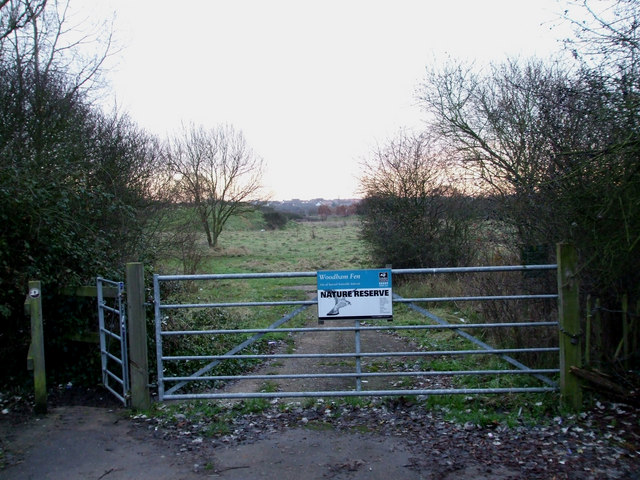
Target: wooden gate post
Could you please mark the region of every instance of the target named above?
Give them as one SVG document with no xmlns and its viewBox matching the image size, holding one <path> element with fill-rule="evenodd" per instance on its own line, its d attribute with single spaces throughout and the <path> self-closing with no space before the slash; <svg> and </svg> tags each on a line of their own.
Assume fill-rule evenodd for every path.
<svg viewBox="0 0 640 480">
<path fill-rule="evenodd" d="M 150 408 L 151 404 L 149 386 L 146 320 L 144 301 L 144 273 L 142 263 L 127 263 L 126 268 L 127 309 L 128 327 L 129 359 L 131 398 L 131 408 L 138 410 L 146 410 Z"/>
<path fill-rule="evenodd" d="M 28 286 L 29 290 L 25 304 L 25 311 L 30 317 L 31 341 L 29 348 L 27 359 L 27 366 L 29 370 L 33 370 L 34 382 L 35 408 L 35 412 L 43 414 L 47 412 L 47 396 L 43 324 L 42 304 L 41 285 L 41 281 L 29 281 Z"/>
<path fill-rule="evenodd" d="M 581 368 L 582 364 L 582 337 L 580 323 L 579 292 L 579 285 L 577 273 L 577 255 L 574 245 L 560 242 L 557 246 L 557 265 L 559 333 L 560 363 L 560 388 L 562 403 L 572 410 L 577 411 L 581 409 L 582 403 L 582 392 L 579 378 L 570 371 L 571 367 Z"/>
</svg>

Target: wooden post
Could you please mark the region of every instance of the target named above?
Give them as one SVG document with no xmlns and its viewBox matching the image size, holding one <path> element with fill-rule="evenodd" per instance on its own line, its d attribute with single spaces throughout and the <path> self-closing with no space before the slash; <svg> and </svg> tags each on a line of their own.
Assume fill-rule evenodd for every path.
<svg viewBox="0 0 640 480">
<path fill-rule="evenodd" d="M 585 338 L 585 350 L 584 354 L 585 364 L 587 366 L 591 364 L 591 322 L 592 316 L 591 299 L 591 295 L 587 295 L 586 311 L 586 315 Z"/>
<path fill-rule="evenodd" d="M 622 298 L 622 303 L 621 307 L 622 311 L 623 342 L 623 364 L 626 369 L 628 369 L 630 364 L 629 358 L 630 350 L 630 325 L 628 313 L 628 295 L 625 293 Z"/>
<path fill-rule="evenodd" d="M 581 348 L 582 336 L 580 325 L 579 302 L 579 284 L 577 276 L 577 254 L 573 245 L 560 242 L 557 246 L 557 259 L 558 267 L 557 271 L 558 293 L 559 335 L 560 361 L 560 388 L 562 401 L 564 405 L 574 411 L 580 410 L 582 403 L 582 392 L 579 378 L 570 372 L 571 367 L 582 367 L 582 352 Z"/>
<path fill-rule="evenodd" d="M 630 322 L 632 322 L 632 352 L 638 352 L 638 339 L 640 336 L 640 332 L 638 332 L 638 327 L 640 324 L 638 321 L 637 316 L 640 315 L 640 300 L 638 300 L 636 304 L 635 315 L 630 317 Z"/>
<path fill-rule="evenodd" d="M 126 268 L 126 281 L 129 359 L 131 391 L 131 408 L 138 410 L 146 410 L 150 408 L 151 402 L 149 388 L 148 359 L 147 344 L 146 319 L 144 301 L 144 278 L 143 265 L 139 263 L 127 263 Z"/>
<path fill-rule="evenodd" d="M 46 375 L 42 310 L 41 281 L 29 281 L 29 291 L 27 299 L 30 317 L 31 333 L 31 344 L 29 348 L 28 361 L 28 368 L 33 369 L 34 381 L 35 407 L 35 412 L 42 414 L 47 413 L 47 398 Z"/>
<path fill-rule="evenodd" d="M 598 365 L 602 362 L 603 358 L 603 350 L 604 352 L 603 343 L 602 325 L 601 306 L 601 302 L 598 297 L 595 301 L 595 315 L 592 320 L 592 324 L 594 329 L 595 348 L 595 361 Z"/>
</svg>

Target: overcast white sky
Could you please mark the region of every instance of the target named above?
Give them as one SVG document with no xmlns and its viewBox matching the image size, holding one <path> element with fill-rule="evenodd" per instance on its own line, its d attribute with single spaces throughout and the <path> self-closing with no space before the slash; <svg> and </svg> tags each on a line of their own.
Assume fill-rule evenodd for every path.
<svg viewBox="0 0 640 480">
<path fill-rule="evenodd" d="M 444 55 L 481 61 L 505 59 L 507 55 L 545 55 L 561 48 L 556 41 L 564 35 L 548 23 L 556 19 L 561 8 L 557 0 L 187 0 L 71 0 L 89 8 L 94 17 L 116 13 L 115 34 L 122 51 L 112 60 L 116 66 L 108 76 L 113 93 L 108 102 L 116 103 L 142 127 L 162 137 L 191 122 L 209 127 L 228 122 L 243 132 L 250 146 L 265 160 L 267 168 L 263 183 L 273 199 L 350 198 L 357 196 L 359 170 L 362 159 L 402 128 L 421 128 L 423 116 L 415 100 L 415 90 L 424 78 L 425 66 Z"/>
</svg>

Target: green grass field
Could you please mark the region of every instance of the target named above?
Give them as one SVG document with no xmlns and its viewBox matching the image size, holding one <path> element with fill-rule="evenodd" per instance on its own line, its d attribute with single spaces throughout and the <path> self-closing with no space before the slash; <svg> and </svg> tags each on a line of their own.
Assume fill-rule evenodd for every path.
<svg viewBox="0 0 640 480">
<path fill-rule="evenodd" d="M 334 269 L 356 269 L 372 267 L 365 248 L 358 235 L 359 223 L 355 218 L 342 220 L 308 223 L 300 223 L 290 222 L 289 226 L 282 230 L 248 231 L 231 231 L 223 233 L 220 242 L 222 256 L 212 258 L 209 265 L 210 269 L 222 271 L 245 271 L 262 272 L 285 271 L 310 271 Z"/>
<path fill-rule="evenodd" d="M 366 254 L 366 248 L 359 237 L 359 221 L 357 217 L 334 218 L 321 222 L 289 222 L 285 229 L 277 230 L 265 230 L 260 216 L 254 212 L 241 217 L 232 218 L 220 238 L 217 248 L 209 248 L 202 233 L 193 247 L 197 249 L 200 260 L 196 274 L 207 274 L 287 272 L 312 272 L 325 269 L 360 269 L 372 267 Z M 173 300 L 183 303 L 195 303 L 305 300 L 315 287 L 315 278 L 284 278 L 280 279 L 235 279 L 187 282 L 170 286 L 166 289 Z M 168 329 L 249 328 L 263 328 L 295 309 L 291 306 L 274 306 L 258 308 L 237 307 L 222 309 L 171 310 L 166 319 Z M 223 353 L 250 335 L 223 336 L 218 336 L 215 345 L 208 339 L 191 337 L 178 342 L 168 342 L 165 348 L 167 354 L 202 354 L 209 352 Z M 156 273 L 165 274 L 182 273 L 182 267 L 177 254 L 167 256 L 156 269 Z M 269 341 L 281 340 L 282 334 L 270 334 L 255 344 L 256 351 L 266 350 Z M 311 319 L 308 310 L 287 325 L 300 326 Z"/>
</svg>

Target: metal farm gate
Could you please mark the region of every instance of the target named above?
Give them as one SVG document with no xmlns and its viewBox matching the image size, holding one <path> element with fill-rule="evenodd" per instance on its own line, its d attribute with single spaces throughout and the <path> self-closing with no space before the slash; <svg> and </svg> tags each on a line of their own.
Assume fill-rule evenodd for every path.
<svg viewBox="0 0 640 480">
<path fill-rule="evenodd" d="M 127 337 L 127 326 L 124 300 L 124 283 L 113 281 L 98 277 L 96 282 L 97 288 L 97 294 L 99 329 L 99 336 L 101 360 L 102 378 L 103 385 L 126 406 L 128 405 L 130 388 Z M 111 301 L 113 304 L 109 305 L 104 294 L 105 286 L 117 289 Z"/>
<path fill-rule="evenodd" d="M 453 302 L 487 302 L 521 300 L 557 300 L 557 291 L 540 294 L 419 298 L 404 298 L 393 294 L 393 304 L 403 304 L 428 320 L 409 324 L 392 321 L 377 323 L 357 319 L 309 326 L 289 326 L 296 317 L 310 307 L 317 305 L 317 299 L 300 300 L 239 302 L 222 301 L 178 304 L 163 302 L 162 285 L 171 282 L 191 282 L 196 287 L 202 281 L 224 282 L 226 288 L 235 281 L 253 279 L 316 278 L 317 272 L 282 272 L 274 273 L 188 275 L 154 275 L 155 329 L 159 400 L 192 399 L 378 396 L 401 395 L 488 394 L 558 391 L 558 384 L 548 376 L 559 374 L 559 368 L 531 369 L 513 357 L 519 354 L 556 353 L 560 350 L 557 346 L 547 347 L 498 349 L 491 346 L 467 332 L 475 330 L 510 328 L 533 330 L 541 328 L 558 328 L 558 320 L 514 323 L 476 323 L 452 324 L 416 304 L 422 303 Z M 175 329 L 172 317 L 184 309 L 265 308 L 286 305 L 296 309 L 263 328 Z M 473 346 L 457 350 L 435 350 L 425 349 L 364 351 L 360 337 L 372 331 L 393 333 L 413 330 L 453 330 Z M 260 352 L 253 348 L 257 341 L 268 335 L 276 333 L 286 338 L 317 334 L 331 331 L 353 335 L 353 351 L 301 353 L 293 349 Z M 431 379 L 451 377 L 455 375 L 493 376 L 508 375 L 524 375 L 534 377 L 536 385 L 510 388 L 455 388 L 445 382 L 434 386 Z M 466 355 L 493 355 L 505 362 L 506 369 L 449 371 L 425 369 L 422 360 Z M 557 265 L 535 265 L 418 269 L 392 269 L 393 276 L 512 272 L 521 272 L 526 275 L 557 269 Z M 169 344 L 174 346 L 188 337 L 211 338 L 224 335 L 240 337 L 227 352 L 201 352 L 185 355 L 165 354 Z M 301 388 L 285 391 L 278 389 L 255 389 L 255 383 L 244 388 L 242 382 L 252 381 L 275 382 L 292 382 L 317 378 L 338 379 L 344 382 L 336 389 L 308 390 Z M 312 360 L 324 366 L 314 371 L 286 371 L 281 373 L 226 369 L 216 374 L 217 368 L 229 362 L 259 365 L 291 362 L 300 366 Z M 394 368 L 393 361 L 404 358 L 413 368 Z M 328 364 L 347 366 L 350 371 L 327 371 Z M 369 388 L 388 378 L 397 380 L 382 387 Z M 307 290 L 312 290 L 315 283 L 309 282 Z M 369 367 L 363 368 L 364 362 L 369 362 Z M 242 387 L 229 389 L 234 384 Z"/>
</svg>

